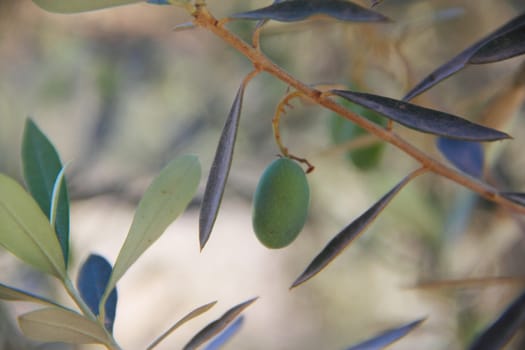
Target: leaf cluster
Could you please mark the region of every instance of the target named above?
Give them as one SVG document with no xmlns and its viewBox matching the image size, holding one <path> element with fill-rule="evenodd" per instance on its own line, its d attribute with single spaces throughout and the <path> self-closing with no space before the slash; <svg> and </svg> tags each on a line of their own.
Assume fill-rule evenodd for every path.
<svg viewBox="0 0 525 350">
<path fill-rule="evenodd" d="M 384 142 L 397 148 L 419 163 L 419 167 L 409 172 L 402 180 L 370 207 L 335 234 L 292 283 L 290 289 L 296 288 L 320 273 L 374 222 L 403 188 L 419 175 L 432 174 L 447 178 L 506 208 L 524 214 L 524 193 L 495 189 L 484 176 L 487 143 L 512 139 L 507 133 L 446 112 L 421 106 L 409 101 L 470 65 L 489 64 L 525 54 L 525 14 L 518 15 L 438 67 L 400 99 L 340 88 L 323 88 L 305 83 L 291 76 L 267 57 L 260 46 L 260 34 L 268 21 L 295 22 L 321 16 L 345 22 L 392 23 L 390 19 L 374 9 L 365 8 L 347 0 L 289 0 L 275 1 L 271 5 L 218 20 L 210 13 L 204 1 L 147 1 L 156 4 L 172 4 L 184 7 L 193 18 L 193 25 L 210 31 L 249 59 L 254 67 L 241 82 L 221 134 L 204 192 L 199 221 L 199 241 L 201 251 L 209 240 L 219 213 L 233 158 L 246 87 L 256 75 L 265 72 L 290 85 L 290 90 L 277 107 L 272 123 L 276 144 L 281 154 L 307 166 L 307 173 L 314 169 L 307 159 L 294 154 L 286 147 L 279 133 L 280 116 L 286 113 L 286 107 L 293 98 L 306 100 L 332 111 Z M 69 248 L 69 200 L 63 166 L 53 145 L 32 121 L 28 120 L 25 128 L 22 151 L 24 176 L 29 193 L 8 176 L 0 175 L 0 245 L 26 263 L 59 280 L 79 309 L 73 310 L 47 298 L 10 286 L 0 285 L 0 298 L 33 302 L 46 306 L 19 316 L 19 324 L 25 335 L 37 340 L 103 344 L 109 349 L 120 349 L 112 334 L 117 306 L 117 283 L 138 259 L 185 209 L 197 191 L 201 175 L 200 163 L 195 156 L 182 156 L 171 161 L 153 181 L 144 194 L 136 210 L 130 230 L 114 264 L 97 254 L 90 255 L 80 269 L 76 286 L 70 280 L 68 270 Z M 523 324 L 525 313 L 523 293 L 489 326 L 471 343 L 470 349 L 498 349 L 503 347 Z M 230 309 L 194 336 L 184 348 L 194 349 L 219 334 L 208 348 L 217 349 L 238 330 L 244 319 L 240 314 L 257 299 L 253 298 Z M 73 13 L 139 2 L 127 0 L 32 0 L 45 10 L 61 13 Z M 349 349 L 381 349 L 403 337 L 424 322 L 423 318 L 386 331 Z M 421 134 L 436 136 L 437 148 L 451 165 L 434 159 L 395 132 L 400 127 L 410 128 Z M 242 40 L 226 27 L 226 23 L 239 20 L 257 21 L 251 44 Z M 210 303 L 192 311 L 151 344 L 150 350 L 182 324 L 207 311 L 215 303 Z M 350 102 L 385 119 L 385 123 L 376 123 L 344 105 Z"/>
</svg>

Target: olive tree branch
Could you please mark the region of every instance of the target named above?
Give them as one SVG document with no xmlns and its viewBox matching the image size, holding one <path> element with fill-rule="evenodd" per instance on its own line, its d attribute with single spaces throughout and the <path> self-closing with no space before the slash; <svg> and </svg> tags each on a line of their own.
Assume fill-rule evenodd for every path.
<svg viewBox="0 0 525 350">
<path fill-rule="evenodd" d="M 241 39 L 225 27 L 210 13 L 204 4 L 196 4 L 195 9 L 192 13 L 195 25 L 211 32 L 238 51 L 253 63 L 255 70 L 266 72 L 300 92 L 303 97 L 336 113 L 353 122 L 379 138 L 391 144 L 414 159 L 429 171 L 446 178 L 477 193 L 481 196 L 508 209 L 525 214 L 525 207 L 507 199 L 499 194 L 495 188 L 466 175 L 446 165 L 420 150 L 390 129 L 378 125 L 356 114 L 340 105 L 330 98 L 329 94 L 325 94 L 321 91 L 305 84 L 292 76 L 270 60 L 260 49 L 249 44 Z"/>
</svg>

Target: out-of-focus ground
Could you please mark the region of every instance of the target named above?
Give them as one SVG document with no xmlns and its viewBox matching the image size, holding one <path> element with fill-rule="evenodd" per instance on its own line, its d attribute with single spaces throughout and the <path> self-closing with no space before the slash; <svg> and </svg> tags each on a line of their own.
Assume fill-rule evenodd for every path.
<svg viewBox="0 0 525 350">
<path fill-rule="evenodd" d="M 259 244 L 251 228 L 251 197 L 263 168 L 279 153 L 270 131 L 274 107 L 288 87 L 265 74 L 257 77 L 247 89 L 233 165 L 222 208 L 208 245 L 199 253 L 197 228 L 200 201 L 221 128 L 242 78 L 251 70 L 249 62 L 217 38 L 201 29 L 173 32 L 175 25 L 191 19 L 179 8 L 141 4 L 76 15 L 60 15 L 43 12 L 30 1 L 1 1 L 0 6 L 0 171 L 21 180 L 19 147 L 25 118 L 30 115 L 55 144 L 64 162 L 69 163 L 68 178 L 72 200 L 72 276 L 92 251 L 114 261 L 129 227 L 137 201 L 151 179 L 166 162 L 180 154 L 197 154 L 205 171 L 198 194 L 192 205 L 118 283 L 119 299 L 115 332 L 124 349 L 141 349 L 191 309 L 216 299 L 220 301 L 212 310 L 187 324 L 170 336 L 158 349 L 179 349 L 192 335 L 232 306 L 257 295 L 261 298 L 245 312 L 245 326 L 224 349 L 343 349 L 384 329 L 427 316 L 423 325 L 390 349 L 461 349 L 508 304 L 522 287 L 518 284 L 424 291 L 405 288 L 421 280 L 470 278 L 486 276 L 523 275 L 524 220 L 481 200 L 456 185 L 428 174 L 405 188 L 366 233 L 315 278 L 290 292 L 289 286 L 330 238 L 418 165 L 390 146 L 378 168 L 363 173 L 330 147 L 327 111 L 298 103 L 283 119 L 284 140 L 293 153 L 307 157 L 317 168 L 309 177 L 312 195 L 310 217 L 304 231 L 290 247 L 270 251 Z M 376 9 L 396 21 L 386 24 L 348 24 L 326 20 L 293 24 L 271 23 L 262 33 L 263 51 L 302 82 L 352 84 L 364 91 L 399 98 L 434 68 L 525 9 L 522 1 L 484 0 L 385 1 Z M 422 95 L 416 102 L 476 120 L 489 100 L 511 82 L 523 57 L 500 63 L 468 68 Z M 518 109 L 512 123 L 502 124 L 515 138 L 491 149 L 491 179 L 507 190 L 525 191 L 525 159 L 521 151 L 525 145 L 523 111 Z M 1 282 L 68 301 L 52 281 L 44 279 L 7 253 L 0 254 Z M 209 7 L 218 17 L 267 5 L 269 1 L 209 0 Z M 438 158 L 433 138 L 399 128 L 399 132 Z M 238 22 L 227 25 L 248 40 L 253 23 Z M 8 304 L 13 317 L 35 306 Z M 522 348 L 518 338 L 509 348 Z"/>
</svg>

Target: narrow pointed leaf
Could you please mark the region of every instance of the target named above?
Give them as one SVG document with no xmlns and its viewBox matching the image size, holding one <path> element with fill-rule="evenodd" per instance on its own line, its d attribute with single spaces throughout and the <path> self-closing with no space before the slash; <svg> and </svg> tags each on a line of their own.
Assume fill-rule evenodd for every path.
<svg viewBox="0 0 525 350">
<path fill-rule="evenodd" d="M 95 343 L 102 344 L 108 343 L 106 335 L 102 328 L 97 324 L 92 321 L 73 311 L 61 308 L 54 307 L 41 309 L 24 314 L 19 317 L 19 324 L 22 331 L 26 336 L 34 340 L 46 342 L 63 342 L 77 344 L 91 344 Z"/>
<path fill-rule="evenodd" d="M 510 138 L 508 134 L 469 121 L 460 117 L 439 111 L 426 108 L 398 100 L 376 95 L 364 93 L 360 93 L 344 90 L 331 90 L 332 93 L 367 108 L 375 111 L 380 114 L 409 128 L 423 132 L 452 138 L 470 141 L 495 141 Z"/>
<path fill-rule="evenodd" d="M 525 53 L 525 20 L 523 24 L 515 29 L 497 37 L 486 43 L 477 50 L 469 59 L 469 63 L 474 64 L 485 64 L 505 60 Z"/>
<path fill-rule="evenodd" d="M 27 119 L 25 126 L 22 145 L 22 161 L 24 177 L 29 191 L 42 210 L 51 221 L 52 217 L 52 204 L 55 199 L 56 206 L 53 208 L 54 214 L 54 219 L 52 223 L 61 246 L 66 267 L 69 253 L 69 201 L 66 182 L 65 179 L 61 180 L 57 198 L 53 199 L 53 192 L 55 184 L 63 169 L 59 156 L 53 145 L 44 134 L 31 119 Z"/>
<path fill-rule="evenodd" d="M 23 290 L 5 285 L 0 283 L 0 299 L 8 301 L 21 301 L 32 302 L 46 305 L 51 306 L 61 306 L 56 303 L 50 300 Z"/>
<path fill-rule="evenodd" d="M 187 322 L 196 317 L 204 313 L 213 307 L 216 303 L 218 302 L 214 301 L 199 307 L 193 310 L 186 315 L 172 326 L 160 336 L 149 346 L 148 346 L 147 350 L 150 350 L 154 348 L 174 331 Z"/>
<path fill-rule="evenodd" d="M 159 5 L 170 5 L 174 3 L 174 2 L 179 3 L 187 3 L 191 0 L 147 0 L 147 3 Z"/>
<path fill-rule="evenodd" d="M 359 344 L 352 346 L 346 350 L 381 350 L 395 342 L 406 335 L 421 324 L 425 319 L 420 319 L 404 325 L 393 329 L 387 330 L 376 336 L 370 339 Z"/>
<path fill-rule="evenodd" d="M 478 336 L 470 346 L 468 350 L 490 350 L 503 349 L 504 347 L 511 339 L 518 330 L 522 328 L 525 323 L 525 293 L 522 293 L 493 323 Z"/>
<path fill-rule="evenodd" d="M 56 235 L 48 220 L 32 197 L 14 180 L 0 173 L 0 245 L 28 264 L 44 272 L 62 279 L 65 275 L 65 264 L 61 248 Z"/>
<path fill-rule="evenodd" d="M 34 3 L 43 9 L 50 12 L 61 13 L 74 13 L 83 12 L 102 9 L 116 6 L 129 4 L 142 2 L 145 0 L 33 0 Z"/>
<path fill-rule="evenodd" d="M 381 14 L 348 1 L 342 0 L 290 0 L 275 3 L 269 6 L 251 11 L 234 14 L 230 18 L 238 19 L 257 20 L 273 20 L 285 22 L 291 22 L 304 20 L 315 15 L 325 15 L 343 21 L 366 22 L 377 22 L 388 21 L 389 19 Z"/>
<path fill-rule="evenodd" d="M 242 315 L 239 317 L 218 335 L 203 349 L 205 350 L 218 350 L 228 342 L 240 329 L 244 321 L 244 316 Z"/>
<path fill-rule="evenodd" d="M 98 316 L 99 312 L 99 305 L 104 292 L 110 277 L 112 269 L 111 265 L 104 257 L 95 254 L 91 254 L 81 267 L 79 273 L 77 280 L 77 284 L 81 297 L 95 315 Z M 105 315 L 104 323 L 109 332 L 112 333 L 115 318 L 117 302 L 117 291 L 114 287 L 105 304 Z"/>
<path fill-rule="evenodd" d="M 224 329 L 233 321 L 249 306 L 258 298 L 252 298 L 252 299 L 237 305 L 230 309 L 225 313 L 218 319 L 209 324 L 198 333 L 185 345 L 184 350 L 191 350 L 195 349 L 205 342 L 207 341 L 220 332 Z"/>
<path fill-rule="evenodd" d="M 511 192 L 501 192 L 500 195 L 514 202 L 523 206 L 525 206 L 525 193 Z"/>
<path fill-rule="evenodd" d="M 299 277 L 295 280 L 290 288 L 294 288 L 310 279 L 322 270 L 354 240 L 371 224 L 395 196 L 413 177 L 406 177 L 371 207 L 337 234 L 323 249 L 313 260 Z"/>
<path fill-rule="evenodd" d="M 484 151 L 483 147 L 480 143 L 468 141 L 451 139 L 449 138 L 439 137 L 437 140 L 437 147 L 447 160 L 451 162 L 456 168 L 473 177 L 480 178 L 483 176 L 484 166 Z"/>
<path fill-rule="evenodd" d="M 103 298 L 107 297 L 117 282 L 127 270 L 140 256 L 148 248 L 157 240 L 171 223 L 182 213 L 193 198 L 200 180 L 201 172 L 200 164 L 196 156 L 181 156 L 170 162 L 151 183 L 139 203 L 129 232 L 117 258 Z"/>
<path fill-rule="evenodd" d="M 49 217 L 50 224 L 56 231 L 57 217 L 59 209 L 59 204 L 61 200 L 61 192 L 64 187 L 63 186 L 65 179 L 65 174 L 66 166 L 64 166 L 58 174 L 52 189 L 51 202 Z M 69 250 L 69 235 L 66 236 L 67 240 L 65 243 L 67 250 Z M 67 265 L 67 259 L 65 254 L 65 262 Z M 61 237 L 58 234 L 57 237 L 60 240 Z"/>
<path fill-rule="evenodd" d="M 199 236 L 200 248 L 203 249 L 210 236 L 214 224 L 218 214 L 225 187 L 231 166 L 234 150 L 237 132 L 240 118 L 245 85 L 242 84 L 237 93 L 223 129 L 221 135 L 213 162 L 210 171 L 202 202 L 199 219 Z"/>
<path fill-rule="evenodd" d="M 469 62 L 472 56 L 481 48 L 486 44 L 506 33 L 512 31 L 521 26 L 525 23 L 525 13 L 515 18 L 505 24 L 463 51 L 449 61 L 439 67 L 426 77 L 411 90 L 407 93 L 403 99 L 404 101 L 408 101 L 427 90 L 465 67 Z"/>
</svg>

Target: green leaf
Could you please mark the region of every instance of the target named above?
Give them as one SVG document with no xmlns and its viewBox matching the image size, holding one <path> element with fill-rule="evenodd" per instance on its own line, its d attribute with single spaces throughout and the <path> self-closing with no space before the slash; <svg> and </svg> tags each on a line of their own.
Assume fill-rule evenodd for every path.
<svg viewBox="0 0 525 350">
<path fill-rule="evenodd" d="M 207 304 L 201 306 L 191 311 L 178 321 L 166 331 L 147 347 L 147 350 L 150 350 L 154 348 L 174 331 L 187 322 L 196 317 L 204 313 L 213 307 L 217 303 L 218 302 L 214 301 Z"/>
<path fill-rule="evenodd" d="M 525 53 L 525 20 L 519 27 L 493 39 L 486 43 L 473 54 L 468 63 L 475 64 L 482 64 L 496 62 L 508 59 Z"/>
<path fill-rule="evenodd" d="M 229 17 L 236 19 L 259 20 L 273 20 L 287 22 L 291 22 L 304 20 L 315 15 L 323 15 L 343 21 L 366 22 L 379 22 L 388 21 L 389 19 L 381 14 L 360 6 L 351 2 L 343 0 L 291 0 L 275 2 L 269 6 L 251 11 L 235 14 Z"/>
<path fill-rule="evenodd" d="M 53 306 L 61 306 L 56 303 L 52 301 L 37 295 L 24 291 L 20 289 L 8 286 L 0 283 L 0 299 L 8 301 L 24 301 L 38 303 Z"/>
<path fill-rule="evenodd" d="M 473 342 L 468 349 L 471 350 L 490 350 L 503 349 L 505 346 L 520 329 L 522 329 L 525 322 L 525 292 L 521 292 L 523 293 L 511 303 L 499 316 L 495 321 L 482 332 L 477 337 Z"/>
<path fill-rule="evenodd" d="M 153 242 L 157 240 L 171 223 L 183 212 L 195 194 L 201 175 L 201 166 L 196 156 L 181 156 L 170 162 L 152 182 L 139 203 L 129 232 L 117 258 L 100 307 L 102 307 L 108 294 L 127 270 Z"/>
<path fill-rule="evenodd" d="M 27 263 L 44 272 L 62 279 L 67 275 L 62 251 L 56 235 L 47 219 L 31 196 L 14 180 L 0 173 L 0 245 Z"/>
<path fill-rule="evenodd" d="M 142 2 L 145 0 L 33 0 L 34 3 L 43 9 L 50 12 L 61 13 L 75 13 L 95 10 L 107 8 L 122 5 L 130 4 L 135 3 Z"/>
<path fill-rule="evenodd" d="M 378 335 L 359 344 L 352 346 L 346 350 L 379 350 L 383 349 L 388 346 L 405 336 L 414 329 L 418 327 L 425 319 L 420 319 L 404 325 L 399 327 L 387 330 Z"/>
<path fill-rule="evenodd" d="M 199 238 L 201 250 L 203 249 L 210 236 L 214 224 L 217 217 L 225 188 L 231 166 L 234 150 L 237 132 L 240 119 L 245 84 L 243 82 L 237 93 L 222 131 L 213 162 L 210 171 L 202 202 L 199 219 Z"/>
<path fill-rule="evenodd" d="M 230 309 L 226 312 L 218 319 L 212 322 L 205 327 L 198 333 L 185 345 L 184 350 L 192 350 L 197 348 L 205 342 L 209 340 L 224 329 L 233 321 L 249 306 L 258 299 L 256 297 L 235 306 Z"/>
<path fill-rule="evenodd" d="M 63 342 L 77 344 L 106 344 L 110 342 L 100 325 L 71 310 L 55 307 L 36 310 L 19 316 L 19 324 L 22 331 L 26 336 L 36 341 L 51 342 Z"/>
<path fill-rule="evenodd" d="M 218 350 L 223 348 L 223 347 L 232 337 L 238 333 L 244 322 L 244 317 L 245 316 L 241 315 L 232 323 L 213 339 L 203 350 Z"/>
<path fill-rule="evenodd" d="M 488 35 L 484 37 L 463 51 L 446 63 L 440 66 L 422 80 L 412 89 L 406 94 L 403 100 L 408 101 L 429 89 L 435 85 L 461 70 L 469 63 L 487 63 L 482 61 L 486 60 L 488 56 L 492 56 L 495 48 L 493 42 L 499 42 L 496 46 L 502 46 L 498 38 L 504 38 L 507 33 L 514 31 L 518 28 L 522 27 L 525 22 L 525 14 L 521 14 L 508 22 Z M 508 54 L 508 49 L 515 45 L 503 45 L 506 58 L 510 57 L 514 54 Z M 477 54 L 478 58 L 473 59 L 480 62 L 469 62 L 471 59 L 480 49 L 482 51 Z M 512 49 L 509 52 L 517 52 Z"/>
<path fill-rule="evenodd" d="M 423 172 L 423 170 L 419 170 L 406 177 L 372 206 L 366 211 L 353 221 L 337 234 L 332 239 L 312 261 L 300 276 L 295 280 L 290 288 L 294 288 L 312 278 L 323 269 L 352 242 L 361 235 L 386 207 L 399 191 L 412 179 Z"/>
<path fill-rule="evenodd" d="M 63 167 L 58 154 L 53 145 L 37 126 L 31 119 L 27 119 L 25 126 L 22 145 L 22 161 L 24 177 L 29 191 L 42 210 L 50 220 L 53 226 L 61 246 L 66 267 L 69 253 L 69 201 L 65 179 L 62 179 L 63 173 Z M 58 192 L 54 191 L 56 182 L 61 183 Z M 54 198 L 54 192 L 59 194 Z"/>
<path fill-rule="evenodd" d="M 333 94 L 372 110 L 398 123 L 407 127 L 421 132 L 433 134 L 461 140 L 474 141 L 494 141 L 511 138 L 506 133 L 471 122 L 457 116 L 394 99 L 372 94 L 360 93 L 344 90 L 331 90 Z"/>
</svg>

